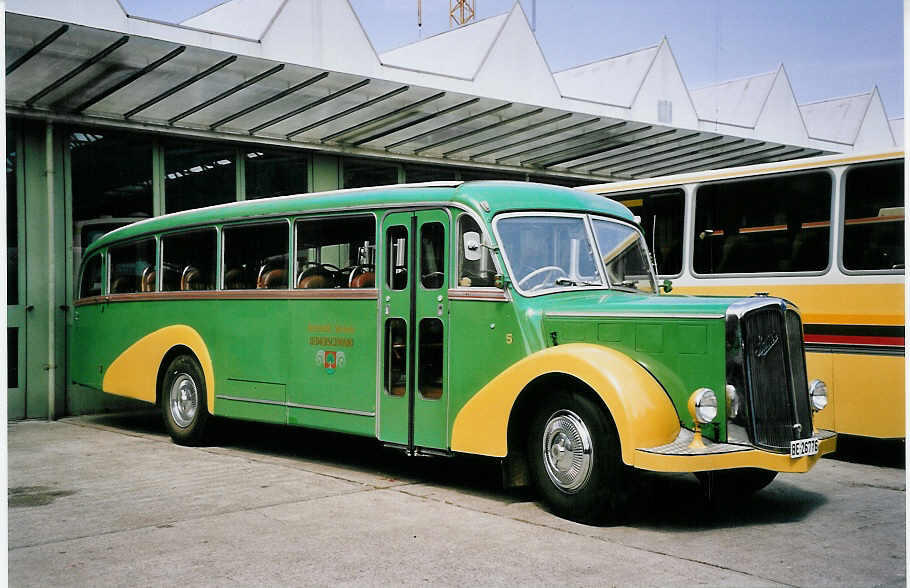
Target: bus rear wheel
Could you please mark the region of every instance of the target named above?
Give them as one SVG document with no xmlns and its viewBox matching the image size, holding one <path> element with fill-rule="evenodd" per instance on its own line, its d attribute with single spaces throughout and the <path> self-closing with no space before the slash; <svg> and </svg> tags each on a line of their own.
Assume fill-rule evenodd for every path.
<svg viewBox="0 0 910 588">
<path fill-rule="evenodd" d="M 536 486 L 544 501 L 556 515 L 581 522 L 599 522 L 605 519 L 617 520 L 627 499 L 630 468 L 622 463 L 619 439 L 615 426 L 609 414 L 590 399 L 580 394 L 559 392 L 545 402 L 537 412 L 531 424 L 528 442 L 529 470 Z"/>
<path fill-rule="evenodd" d="M 161 407 L 166 428 L 174 442 L 183 445 L 197 445 L 203 443 L 209 415 L 206 406 L 206 388 L 202 370 L 195 358 L 190 355 L 184 354 L 176 357 L 170 362 L 162 382 L 161 397 Z"/>
</svg>

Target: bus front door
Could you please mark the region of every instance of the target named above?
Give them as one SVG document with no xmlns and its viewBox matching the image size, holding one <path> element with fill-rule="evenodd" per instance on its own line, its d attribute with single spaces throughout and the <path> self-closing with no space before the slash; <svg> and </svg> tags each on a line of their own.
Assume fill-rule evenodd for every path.
<svg viewBox="0 0 910 588">
<path fill-rule="evenodd" d="M 445 210 L 433 210 L 389 213 L 382 222 L 382 258 L 380 271 L 380 304 L 382 341 L 380 365 L 379 438 L 383 441 L 405 446 L 412 452 L 419 448 L 446 449 L 448 445 L 447 411 L 448 401 L 448 375 L 447 344 L 448 334 L 449 216 Z"/>
</svg>

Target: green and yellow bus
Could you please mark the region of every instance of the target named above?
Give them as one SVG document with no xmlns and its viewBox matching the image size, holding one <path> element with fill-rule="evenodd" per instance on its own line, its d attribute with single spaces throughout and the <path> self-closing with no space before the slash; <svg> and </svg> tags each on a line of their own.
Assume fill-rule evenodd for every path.
<svg viewBox="0 0 910 588">
<path fill-rule="evenodd" d="M 622 203 L 639 216 L 662 279 L 672 279 L 674 292 L 701 295 L 747 295 L 760 291 L 795 302 L 803 313 L 809 375 L 824 380 L 829 387 L 829 406 L 815 424 L 842 434 L 883 439 L 905 438 L 905 346 L 904 283 L 905 277 L 904 152 L 834 155 L 582 187 Z"/>
<path fill-rule="evenodd" d="M 411 454 L 471 454 L 501 458 L 509 481 L 534 483 L 555 513 L 585 521 L 616 512 L 628 490 L 630 469 L 698 473 L 711 484 L 736 484 L 738 491 L 763 487 L 779 472 L 805 472 L 836 445 L 833 433 L 813 427 L 813 414 L 827 403 L 824 382 L 807 382 L 801 316 L 793 305 L 777 297 L 701 298 L 661 294 L 642 232 L 628 208 L 602 197 L 566 188 L 514 182 L 441 182 L 300 195 L 234 203 L 147 219 L 111 232 L 87 247 L 78 284 L 71 372 L 74 382 L 160 406 L 169 435 L 180 444 L 202 443 L 210 416 L 295 425 L 371 437 Z"/>
</svg>

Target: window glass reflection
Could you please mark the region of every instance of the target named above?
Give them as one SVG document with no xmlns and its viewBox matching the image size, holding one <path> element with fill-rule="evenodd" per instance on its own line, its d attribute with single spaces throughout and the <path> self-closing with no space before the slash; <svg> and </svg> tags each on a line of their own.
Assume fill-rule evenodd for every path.
<svg viewBox="0 0 910 588">
<path fill-rule="evenodd" d="M 288 195 L 307 192 L 308 166 L 308 158 L 301 152 L 257 149 L 246 151 L 244 155 L 245 173 L 245 193 L 247 199 L 254 199 Z"/>
<path fill-rule="evenodd" d="M 235 149 L 222 145 L 207 143 L 195 143 L 183 141 L 173 141 L 165 144 L 165 210 L 169 213 L 229 202 L 236 200 L 236 188 Z"/>
</svg>

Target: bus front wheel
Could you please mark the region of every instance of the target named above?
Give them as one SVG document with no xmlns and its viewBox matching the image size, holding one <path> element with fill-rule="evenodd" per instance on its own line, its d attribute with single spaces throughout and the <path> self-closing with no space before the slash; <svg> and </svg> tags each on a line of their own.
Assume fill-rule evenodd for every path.
<svg viewBox="0 0 910 588">
<path fill-rule="evenodd" d="M 184 354 L 176 357 L 170 362 L 162 382 L 161 405 L 165 425 L 171 437 L 176 443 L 184 445 L 197 445 L 203 442 L 206 427 L 209 415 L 206 406 L 206 388 L 202 370 L 195 358 Z"/>
<path fill-rule="evenodd" d="M 605 518 L 618 519 L 626 500 L 630 478 L 630 468 L 622 463 L 619 438 L 613 421 L 609 414 L 589 398 L 576 393 L 560 392 L 555 394 L 540 407 L 532 421 L 528 442 L 529 469 L 533 480 L 544 501 L 556 515 L 582 522 L 598 522 Z"/>
</svg>

